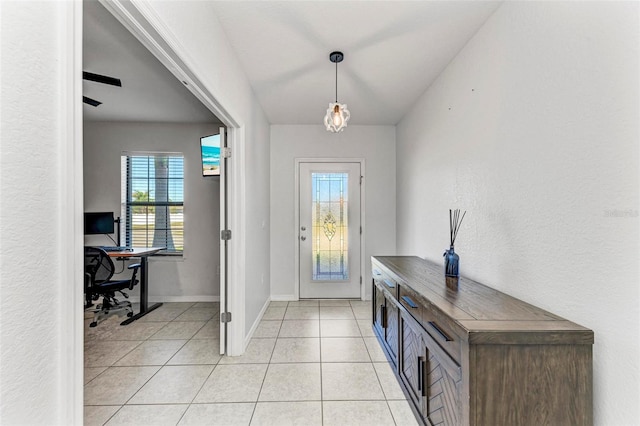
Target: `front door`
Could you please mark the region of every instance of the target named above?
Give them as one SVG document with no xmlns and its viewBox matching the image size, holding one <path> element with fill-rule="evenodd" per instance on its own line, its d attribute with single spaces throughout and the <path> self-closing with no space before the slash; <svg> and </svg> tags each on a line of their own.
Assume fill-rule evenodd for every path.
<svg viewBox="0 0 640 426">
<path fill-rule="evenodd" d="M 361 298 L 361 239 L 360 196 L 361 172 L 360 163 L 300 162 L 299 167 L 299 230 L 298 228 L 300 298 Z"/>
</svg>

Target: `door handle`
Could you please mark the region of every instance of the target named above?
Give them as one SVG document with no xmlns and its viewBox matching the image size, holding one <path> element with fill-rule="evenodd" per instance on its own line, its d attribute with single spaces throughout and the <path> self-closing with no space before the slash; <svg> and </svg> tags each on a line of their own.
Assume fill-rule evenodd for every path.
<svg viewBox="0 0 640 426">
<path fill-rule="evenodd" d="M 306 238 L 305 236 L 301 236 L 300 238 L 303 242 L 304 240 L 305 242 Z"/>
<path fill-rule="evenodd" d="M 302 226 L 301 229 L 303 231 L 307 230 L 306 229 L 306 227 Z"/>
</svg>

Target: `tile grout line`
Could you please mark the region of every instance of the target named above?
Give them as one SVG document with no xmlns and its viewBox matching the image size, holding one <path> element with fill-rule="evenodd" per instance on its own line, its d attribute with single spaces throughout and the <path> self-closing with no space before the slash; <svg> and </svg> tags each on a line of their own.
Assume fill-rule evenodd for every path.
<svg viewBox="0 0 640 426">
<path fill-rule="evenodd" d="M 107 423 L 117 415 L 128 403 L 147 384 L 157 375 L 159 371 L 163 369 L 177 353 L 185 347 L 189 341 L 193 340 L 196 334 L 206 325 L 207 321 L 188 339 L 164 339 L 165 340 L 184 340 L 184 342 L 169 359 L 159 366 L 158 370 L 144 383 L 134 392 L 132 396 L 113 413 L 103 424 L 103 425 Z M 96 377 L 96 378 L 111 368 L 130 367 L 155 367 L 159 365 L 146 365 L 124 366 L 116 366 L 115 364 L 141 346 L 146 342 L 163 339 L 150 339 L 158 332 L 177 319 L 177 317 L 172 320 L 167 322 L 165 325 L 145 339 L 139 341 L 137 345 L 121 357 L 115 361 Z M 187 409 L 182 413 L 181 420 L 191 404 L 190 403 L 186 404 L 182 403 L 172 404 L 161 403 L 159 404 L 142 404 L 145 405 L 187 405 Z M 193 304 L 183 311 L 178 317 L 195 305 Z M 94 380 L 95 378 L 90 381 L 87 384 Z"/>
<path fill-rule="evenodd" d="M 194 401 L 202 390 L 209 379 L 213 374 L 222 358 L 221 356 L 214 365 L 213 363 L 213 367 L 211 371 L 198 390 L 194 395 L 194 396 L 186 409 L 182 414 L 176 425 L 177 426 L 184 417 L 189 410 Z M 199 329 L 193 335 L 183 346 L 183 347 L 187 345 L 189 341 L 196 340 L 201 340 L 194 337 L 205 327 L 207 323 L 215 318 L 216 314 L 214 314 L 209 320 L 205 321 L 205 324 Z M 176 356 L 179 351 L 177 351 L 170 359 L 167 363 Z M 212 365 L 212 364 L 203 364 L 206 365 Z M 219 319 L 219 313 L 218 316 Z"/>
<path fill-rule="evenodd" d="M 169 361 L 168 359 L 164 364 L 160 366 L 156 372 L 143 384 L 138 389 L 121 407 L 118 411 L 119 412 L 123 407 L 127 405 L 129 401 L 135 397 L 142 389 L 145 386 L 166 366 Z M 167 324 L 151 336 L 149 336 L 145 341 L 155 340 L 151 338 L 152 337 L 164 328 L 175 320 L 175 317 L 174 320 L 169 321 Z M 169 340 L 183 340 L 181 339 L 166 339 Z M 185 344 L 186 346 L 186 341 L 181 347 L 182 348 Z M 183 313 L 190 308 L 189 306 Z M 175 353 L 174 354 L 170 359 L 174 357 Z M 187 343 L 189 340 L 191 339 L 187 339 Z M 167 405 L 165 404 L 159 404 L 162 405 Z M 178 353 L 179 350 L 175 352 Z M 193 334 L 195 335 L 197 332 Z M 154 339 L 156 340 L 160 340 L 158 339 Z M 198 331 L 200 330 L 199 328 Z"/>
<path fill-rule="evenodd" d="M 269 361 L 267 364 L 267 367 L 259 390 L 256 399 L 252 413 L 249 421 L 249 425 L 251 425 L 254 416 L 257 409 L 257 404 L 258 404 L 263 387 L 266 380 L 266 377 L 269 371 L 269 367 L 271 364 L 271 360 L 275 351 L 275 348 L 277 344 L 278 337 L 276 337 Z M 285 312 L 283 315 L 282 321 L 284 321 L 284 317 L 288 308 L 289 303 L 287 301 L 287 305 L 285 308 Z M 280 326 L 282 328 L 282 322 Z M 278 333 L 279 335 L 279 330 Z"/>
<path fill-rule="evenodd" d="M 381 389 L 383 395 L 385 399 L 385 403 L 388 409 L 392 419 L 395 425 L 399 426 L 397 422 L 389 404 L 389 400 L 382 384 L 380 377 L 376 368 L 375 367 L 375 363 L 371 354 L 368 347 L 365 341 L 365 347 L 369 355 L 373 369 Z M 358 322 L 358 329 L 360 330 L 364 343 L 364 336 L 360 328 L 360 324 Z M 354 310 L 354 317 L 356 316 Z M 353 305 L 352 308 L 353 311 Z M 357 323 L 357 317 L 356 320 Z"/>
</svg>

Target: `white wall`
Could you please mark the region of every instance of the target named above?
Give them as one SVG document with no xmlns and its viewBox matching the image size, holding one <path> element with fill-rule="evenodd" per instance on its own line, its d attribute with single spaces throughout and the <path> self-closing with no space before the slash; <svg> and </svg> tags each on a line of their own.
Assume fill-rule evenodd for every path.
<svg viewBox="0 0 640 426">
<path fill-rule="evenodd" d="M 135 0 L 134 2 L 145 14 L 162 33 L 169 36 L 171 45 L 175 47 L 183 59 L 208 90 L 214 95 L 216 100 L 240 125 L 239 131 L 244 137 L 244 147 L 237 147 L 232 161 L 243 176 L 243 182 L 236 182 L 236 189 L 244 191 L 244 198 L 239 201 L 238 223 L 232 223 L 233 238 L 230 244 L 242 244 L 244 249 L 238 258 L 231 258 L 229 266 L 239 278 L 238 282 L 231 283 L 230 291 L 236 303 L 229 308 L 235 312 L 230 328 L 238 327 L 245 335 L 254 325 L 260 313 L 256 306 L 263 306 L 269 297 L 269 283 L 267 278 L 262 283 L 261 276 L 269 277 L 269 226 L 262 227 L 262 222 L 269 223 L 269 209 L 266 196 L 269 186 L 269 125 L 261 108 L 209 2 L 195 1 L 170 2 L 158 0 Z M 230 353 L 237 353 L 245 342 L 234 342 Z M 246 306 L 245 315 L 236 315 L 241 306 Z"/>
<path fill-rule="evenodd" d="M 112 211 L 116 216 L 120 216 L 121 200 L 121 169 L 120 156 L 125 151 L 174 152 L 183 154 L 185 163 L 184 201 L 185 228 L 184 233 L 185 245 L 183 257 L 149 257 L 149 301 L 210 301 L 219 299 L 219 216 L 219 178 L 202 177 L 200 150 L 200 137 L 218 133 L 218 124 L 135 123 L 113 122 L 84 122 L 84 201 L 85 211 Z M 87 244 L 114 245 L 106 236 L 88 236 L 84 238 Z M 137 297 L 140 289 L 136 287 L 131 293 Z"/>
<path fill-rule="evenodd" d="M 448 242 L 448 208 L 459 208 L 468 211 L 455 245 L 461 257 L 461 274 L 558 314 L 594 330 L 594 416 L 597 425 L 631 425 L 639 422 L 639 275 L 638 271 L 639 201 L 639 44 L 638 3 L 586 2 L 507 2 L 490 18 L 397 127 L 397 230 L 399 254 L 416 254 L 440 263 Z"/>
<path fill-rule="evenodd" d="M 271 293 L 273 299 L 294 300 L 296 273 L 294 258 L 297 247 L 297 233 L 295 227 L 295 158 L 364 158 L 365 205 L 364 209 L 365 269 L 363 279 L 367 298 L 371 299 L 371 275 L 370 256 L 375 255 L 395 254 L 395 244 L 395 126 L 350 126 L 338 134 L 328 133 L 322 125 L 271 125 Z"/>
<path fill-rule="evenodd" d="M 75 171 L 73 122 L 80 114 L 72 108 L 73 78 L 69 65 L 74 63 L 72 29 L 73 4 L 68 2 L 4 2 L 0 3 L 1 80 L 0 211 L 0 425 L 23 424 L 40 425 L 63 424 L 81 420 L 81 364 L 70 367 L 67 361 L 72 354 L 81 360 L 81 341 L 74 340 L 81 327 L 81 293 L 73 294 L 74 286 L 81 283 L 82 270 L 73 268 L 75 261 L 81 259 L 80 223 L 74 224 L 75 215 L 79 215 L 81 201 L 74 207 Z M 78 323 L 74 326 L 67 321 L 74 309 Z M 76 78 L 80 79 L 78 66 Z"/>
<path fill-rule="evenodd" d="M 245 236 L 246 252 L 246 280 L 245 307 L 248 319 L 253 318 L 245 323 L 245 335 L 249 336 L 257 325 L 258 316 L 265 308 L 270 296 L 270 258 L 271 254 L 269 250 L 270 232 L 270 165 L 269 161 L 270 143 L 269 127 L 261 126 L 255 135 L 256 139 L 262 143 L 253 144 L 246 152 L 244 166 L 249 172 L 246 177 L 246 232 Z M 260 118 L 263 112 L 259 110 Z"/>
</svg>

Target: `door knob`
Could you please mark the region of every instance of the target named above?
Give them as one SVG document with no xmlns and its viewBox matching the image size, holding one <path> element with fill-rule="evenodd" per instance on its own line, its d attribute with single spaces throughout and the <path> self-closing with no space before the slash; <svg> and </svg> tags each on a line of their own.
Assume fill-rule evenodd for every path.
<svg viewBox="0 0 640 426">
<path fill-rule="evenodd" d="M 305 242 L 306 238 L 305 236 L 301 236 L 300 238 L 303 242 L 304 240 Z"/>
<path fill-rule="evenodd" d="M 301 229 L 303 231 L 307 230 L 306 229 L 306 227 L 302 226 Z"/>
</svg>

